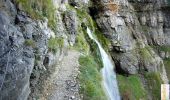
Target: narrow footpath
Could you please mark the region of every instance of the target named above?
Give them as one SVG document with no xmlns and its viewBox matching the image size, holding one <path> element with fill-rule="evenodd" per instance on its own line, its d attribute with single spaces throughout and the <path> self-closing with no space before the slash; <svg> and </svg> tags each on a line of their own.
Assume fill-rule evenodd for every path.
<svg viewBox="0 0 170 100">
<path fill-rule="evenodd" d="M 60 64 L 56 65 L 57 69 L 53 74 L 51 78 L 52 82 L 52 83 L 49 87 L 45 87 L 47 88 L 46 95 L 46 96 L 39 99 L 43 100 L 80 100 L 79 89 L 79 84 L 76 78 L 77 78 L 79 71 L 79 61 L 78 63 L 79 56 L 79 52 L 78 52 L 74 50 L 69 50 L 68 53 L 63 59 Z"/>
</svg>

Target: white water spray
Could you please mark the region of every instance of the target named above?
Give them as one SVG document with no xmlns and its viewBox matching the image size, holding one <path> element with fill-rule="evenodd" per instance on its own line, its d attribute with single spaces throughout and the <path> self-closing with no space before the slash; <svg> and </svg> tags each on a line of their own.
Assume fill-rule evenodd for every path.
<svg viewBox="0 0 170 100">
<path fill-rule="evenodd" d="M 108 55 L 102 47 L 101 45 L 95 37 L 94 39 L 94 35 L 93 37 L 91 30 L 88 28 L 87 27 L 87 32 L 90 38 L 95 41 L 99 48 L 102 59 L 103 65 L 102 71 L 101 69 L 103 80 L 103 84 L 106 91 L 106 93 L 108 96 L 109 100 L 120 100 L 120 97 L 117 83 L 116 76 L 116 75 L 113 68 L 114 68 L 114 67 Z"/>
</svg>

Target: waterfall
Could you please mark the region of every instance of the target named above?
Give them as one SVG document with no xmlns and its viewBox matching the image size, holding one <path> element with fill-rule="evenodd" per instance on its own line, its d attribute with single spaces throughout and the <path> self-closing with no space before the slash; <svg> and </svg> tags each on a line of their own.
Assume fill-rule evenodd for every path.
<svg viewBox="0 0 170 100">
<path fill-rule="evenodd" d="M 101 71 L 102 75 L 103 81 L 102 80 L 105 90 L 107 97 L 108 95 L 109 100 L 120 100 L 120 97 L 117 83 L 116 76 L 116 75 L 113 68 L 114 68 L 114 67 L 111 60 L 110 60 L 109 56 L 98 41 L 92 34 L 91 30 L 88 28 L 87 27 L 87 32 L 90 38 L 95 41 L 98 46 L 98 47 L 100 51 L 101 57 L 102 57 L 103 67 Z"/>
</svg>

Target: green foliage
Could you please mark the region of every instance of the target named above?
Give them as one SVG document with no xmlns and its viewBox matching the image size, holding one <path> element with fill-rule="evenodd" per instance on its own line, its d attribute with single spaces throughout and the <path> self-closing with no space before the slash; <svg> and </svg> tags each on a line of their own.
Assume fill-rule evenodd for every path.
<svg viewBox="0 0 170 100">
<path fill-rule="evenodd" d="M 165 59 L 164 62 L 165 67 L 168 79 L 170 80 L 170 59 Z"/>
<path fill-rule="evenodd" d="M 50 40 L 49 38 L 48 45 L 49 51 L 51 51 L 55 53 L 57 52 L 57 48 L 58 42 L 57 44 L 57 39 L 53 38 L 51 38 Z"/>
<path fill-rule="evenodd" d="M 35 46 L 35 41 L 31 39 L 26 39 L 24 43 L 26 46 L 30 46 L 34 48 Z"/>
<path fill-rule="evenodd" d="M 91 24 L 87 26 L 91 26 L 89 28 L 93 31 L 96 37 L 101 44 L 103 48 L 107 51 L 108 51 L 108 48 L 110 44 L 111 44 L 109 40 L 111 39 L 106 38 L 99 28 L 98 27 L 96 22 L 90 17 L 89 21 L 90 23 Z"/>
<path fill-rule="evenodd" d="M 89 46 L 85 38 L 84 34 L 82 30 L 82 28 L 83 27 L 79 26 L 78 31 L 80 33 L 77 34 L 75 46 L 77 50 L 78 49 L 80 51 L 85 53 L 86 54 L 90 53 L 89 52 Z"/>
<path fill-rule="evenodd" d="M 132 76 L 126 77 L 121 75 L 117 75 L 117 78 L 120 92 L 122 96 L 123 100 L 141 100 L 146 99 L 146 91 L 144 89 L 144 87 L 143 87 L 139 77 L 135 75 L 130 75 Z"/>
<path fill-rule="evenodd" d="M 96 35 L 98 40 L 106 51 L 110 50 L 108 49 L 110 44 L 111 44 L 108 38 L 105 37 L 101 31 L 100 32 L 98 28 L 95 28 L 95 35 Z"/>
<path fill-rule="evenodd" d="M 81 23 L 85 23 L 86 25 L 87 26 L 91 29 L 93 29 L 93 24 L 91 16 L 87 13 L 86 9 L 76 9 L 70 5 L 67 5 L 67 9 L 73 10 L 77 12 L 77 15 L 79 19 L 80 24 Z"/>
<path fill-rule="evenodd" d="M 87 42 L 90 47 L 90 51 L 92 51 L 89 53 L 95 57 L 94 60 L 99 64 L 98 69 L 99 71 L 103 66 L 103 65 L 100 52 L 98 47 L 96 43 L 92 40 L 90 39 L 86 31 L 87 30 L 83 28 L 83 33 L 84 31 L 85 38 Z"/>
<path fill-rule="evenodd" d="M 151 60 L 152 58 L 151 52 L 150 51 L 150 47 L 147 47 L 139 49 L 139 52 L 143 60 Z"/>
<path fill-rule="evenodd" d="M 83 100 L 106 100 L 106 98 L 102 89 L 101 82 L 102 79 L 100 74 L 99 70 L 97 70 L 98 65 L 99 67 L 98 63 L 95 62 L 94 57 L 90 56 L 82 56 L 79 58 L 80 68 L 80 72 L 81 72 L 79 76 L 79 77 L 81 88 L 80 92 L 83 94 Z"/>
<path fill-rule="evenodd" d="M 170 46 L 162 45 L 164 46 L 152 46 L 153 48 L 159 51 L 170 52 Z"/>
<path fill-rule="evenodd" d="M 21 8 L 23 10 L 30 15 L 30 17 L 36 20 L 37 19 L 43 20 L 44 17 L 47 17 L 48 19 L 48 23 L 49 27 L 51 27 L 54 31 L 56 27 L 55 9 L 55 8 L 53 4 L 52 0 L 16 0 L 17 3 Z"/>
<path fill-rule="evenodd" d="M 63 37 L 57 37 L 59 38 L 55 38 L 57 39 L 58 47 L 61 48 L 64 46 L 64 41 Z"/>
<path fill-rule="evenodd" d="M 150 92 L 153 98 L 153 100 L 160 100 L 161 98 L 161 85 L 162 81 L 159 73 L 154 72 L 150 73 L 146 73 L 145 76 L 145 80 L 146 78 L 148 85 L 147 83 L 148 89 Z"/>
<path fill-rule="evenodd" d="M 62 38 L 50 38 L 48 42 L 48 45 L 49 51 L 53 51 L 51 52 L 56 53 L 58 48 L 62 48 L 64 44 L 64 39 Z"/>
<path fill-rule="evenodd" d="M 87 12 L 86 9 L 76 9 L 73 7 L 69 5 L 67 5 L 68 10 L 69 9 L 74 10 L 77 12 L 77 17 L 78 15 L 79 21 L 80 23 L 84 23 L 85 25 L 86 26 L 90 28 L 94 33 L 97 37 L 95 37 L 99 39 L 97 40 L 101 43 L 105 50 L 108 50 L 108 48 L 110 44 L 109 38 L 108 40 L 98 28 L 96 23 L 95 22 Z M 78 31 L 79 33 L 83 32 L 81 31 L 83 30 L 84 34 L 87 34 L 86 29 L 83 29 L 80 27 Z M 83 34 L 79 34 L 80 35 L 76 37 L 80 39 L 83 39 L 81 38 L 84 36 L 79 36 Z M 83 35 L 86 37 L 87 37 L 87 35 Z M 91 41 L 90 42 L 91 44 Z M 84 46 L 85 48 L 85 45 Z"/>
</svg>

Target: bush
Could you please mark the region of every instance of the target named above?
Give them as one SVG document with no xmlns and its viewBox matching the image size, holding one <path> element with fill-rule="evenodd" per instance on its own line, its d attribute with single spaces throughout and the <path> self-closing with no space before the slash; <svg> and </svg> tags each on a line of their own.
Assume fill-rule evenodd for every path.
<svg viewBox="0 0 170 100">
<path fill-rule="evenodd" d="M 103 91 L 101 84 L 102 79 L 100 73 L 98 69 L 97 71 L 97 66 L 99 66 L 95 61 L 93 57 L 91 56 L 82 56 L 79 58 L 80 68 L 80 72 L 81 72 L 79 76 L 80 84 L 81 88 L 80 91 L 83 95 L 83 100 L 106 100 L 106 97 Z"/>
<path fill-rule="evenodd" d="M 120 92 L 123 99 L 124 100 L 138 100 L 142 99 L 140 100 L 146 99 L 146 91 L 145 91 L 143 86 L 141 82 L 139 77 L 135 75 L 131 75 L 128 77 L 126 77 L 121 75 L 117 75 L 117 78 Z"/>
</svg>

